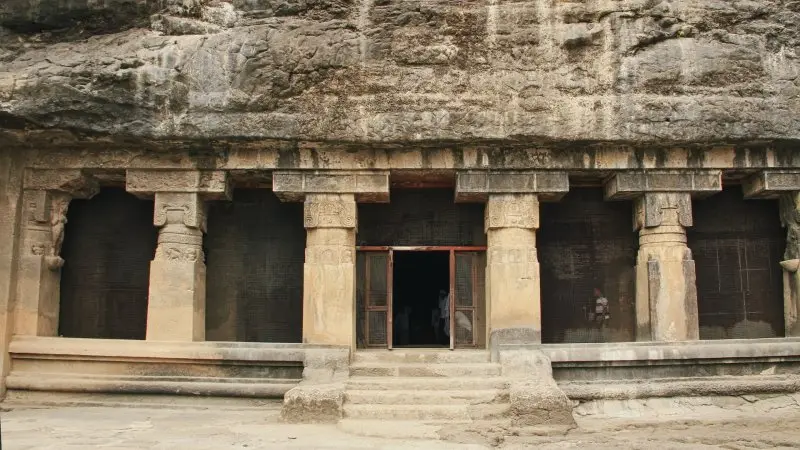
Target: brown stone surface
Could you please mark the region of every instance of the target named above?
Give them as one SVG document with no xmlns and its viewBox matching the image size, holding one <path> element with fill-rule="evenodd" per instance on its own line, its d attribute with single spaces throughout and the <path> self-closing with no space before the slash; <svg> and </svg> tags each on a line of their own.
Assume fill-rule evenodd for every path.
<svg viewBox="0 0 800 450">
<path fill-rule="evenodd" d="M 746 180 L 743 186 L 743 191 L 745 198 L 778 198 L 781 194 L 796 191 L 800 191 L 800 171 L 792 170 L 764 170 L 752 176 Z"/>
</svg>

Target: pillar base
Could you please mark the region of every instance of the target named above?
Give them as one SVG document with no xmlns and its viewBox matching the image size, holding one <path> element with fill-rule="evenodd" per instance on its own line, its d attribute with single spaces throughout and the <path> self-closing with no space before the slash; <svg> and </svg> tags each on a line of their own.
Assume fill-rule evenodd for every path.
<svg viewBox="0 0 800 450">
<path fill-rule="evenodd" d="M 509 391 L 511 407 L 509 412 L 512 426 L 524 427 L 537 426 L 559 426 L 574 427 L 575 423 L 572 413 L 572 402 L 558 386 L 553 378 L 551 362 L 544 353 L 539 350 L 522 348 L 522 349 L 500 350 L 500 360 L 503 376 L 511 379 Z"/>
<path fill-rule="evenodd" d="M 205 266 L 201 261 L 188 262 L 157 259 L 151 262 L 150 288 L 146 340 L 175 341 L 205 341 L 205 287 L 206 271 Z"/>
<path fill-rule="evenodd" d="M 335 423 L 342 419 L 345 388 L 344 383 L 324 384 L 307 384 L 303 382 L 285 394 L 284 401 L 281 412 L 281 421 L 288 423 Z"/>
<path fill-rule="evenodd" d="M 515 327 L 513 328 L 503 328 L 491 330 L 490 337 L 490 344 L 491 360 L 495 362 L 499 361 L 499 353 L 502 345 L 513 344 L 541 344 L 541 331 L 533 327 Z"/>
</svg>

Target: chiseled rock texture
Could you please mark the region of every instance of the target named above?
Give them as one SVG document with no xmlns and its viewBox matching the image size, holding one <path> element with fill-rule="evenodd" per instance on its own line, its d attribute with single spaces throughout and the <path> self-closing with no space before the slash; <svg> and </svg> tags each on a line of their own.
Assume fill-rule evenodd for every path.
<svg viewBox="0 0 800 450">
<path fill-rule="evenodd" d="M 468 143 L 484 140 L 524 143 L 553 141 L 645 143 L 652 142 L 735 142 L 765 140 L 797 141 L 800 133 L 800 1 L 790 0 L 221 0 L 5 0 L 0 3 L 0 143 L 30 145 L 30 135 L 54 137 L 37 144 L 82 136 L 125 136 L 129 143 L 139 140 L 286 139 L 366 143 L 427 141 Z"/>
</svg>

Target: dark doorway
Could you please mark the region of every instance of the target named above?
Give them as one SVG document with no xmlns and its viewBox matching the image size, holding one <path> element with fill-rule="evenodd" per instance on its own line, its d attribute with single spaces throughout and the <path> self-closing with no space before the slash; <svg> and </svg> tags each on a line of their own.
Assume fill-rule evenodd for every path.
<svg viewBox="0 0 800 450">
<path fill-rule="evenodd" d="M 449 293 L 450 275 L 449 251 L 401 251 L 394 253 L 393 300 L 393 346 L 398 347 L 410 346 L 415 347 L 446 347 L 450 345 L 449 330 L 445 331 L 445 322 L 441 314 L 439 300 L 440 292 Z"/>
</svg>

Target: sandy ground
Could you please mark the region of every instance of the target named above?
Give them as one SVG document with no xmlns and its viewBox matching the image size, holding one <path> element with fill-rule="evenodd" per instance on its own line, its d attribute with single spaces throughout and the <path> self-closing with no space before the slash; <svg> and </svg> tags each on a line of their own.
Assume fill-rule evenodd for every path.
<svg viewBox="0 0 800 450">
<path fill-rule="evenodd" d="M 610 449 L 731 449 L 800 448 L 800 414 L 771 414 L 721 422 L 701 421 L 683 422 L 671 421 L 643 422 L 595 420 L 583 423 L 580 428 L 537 436 L 528 431 L 512 430 L 496 425 L 451 426 L 439 432 L 442 439 L 389 438 L 363 436 L 382 429 L 409 430 L 409 436 L 413 436 L 414 424 L 375 423 L 363 426 L 373 428 L 371 433 L 352 433 L 334 425 L 289 425 L 278 423 L 278 405 L 267 405 L 261 408 L 239 409 L 205 409 L 183 408 L 66 406 L 42 408 L 20 407 L 1 411 L 3 450 L 100 448 L 121 449 L 329 449 L 432 449 L 535 448 L 550 449 L 575 448 Z"/>
</svg>

